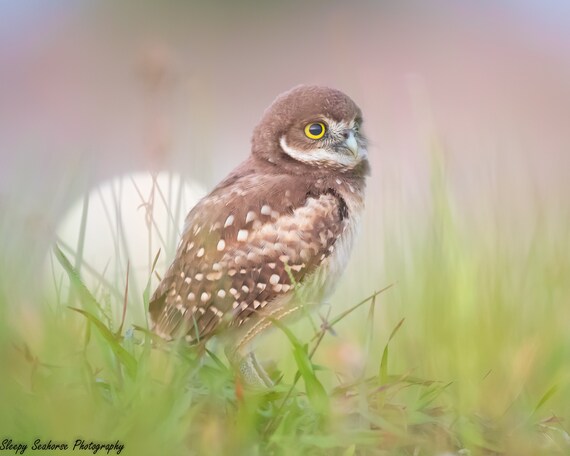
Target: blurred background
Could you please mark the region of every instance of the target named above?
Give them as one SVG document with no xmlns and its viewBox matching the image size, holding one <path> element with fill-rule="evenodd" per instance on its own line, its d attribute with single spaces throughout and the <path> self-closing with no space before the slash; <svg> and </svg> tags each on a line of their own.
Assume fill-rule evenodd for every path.
<svg viewBox="0 0 570 456">
<path fill-rule="evenodd" d="M 0 1 L 0 279 L 11 298 L 4 301 L 34 308 L 41 290 L 39 272 L 55 239 L 79 242 L 69 234 L 81 219 L 77 208 L 102 188 L 140 174 L 170 172 L 195 190 L 180 213 L 248 156 L 251 131 L 265 109 L 278 94 L 300 83 L 324 84 L 347 92 L 363 109 L 372 168 L 363 230 L 333 304 L 344 309 L 390 283 L 397 284 L 382 304 L 377 337 L 383 342 L 401 317 L 408 320 L 402 331 L 397 367 L 444 380 L 481 378 L 502 363 L 485 396 L 471 390 L 468 404 L 498 401 L 496 413 L 506 408 L 505 387 L 516 398 L 526 383 L 536 386 L 535 403 L 556 378 L 568 395 L 570 343 L 565 327 L 570 317 L 570 233 L 570 3 L 562 1 L 505 0 L 501 2 L 406 1 L 170 2 Z M 345 331 L 347 345 L 331 346 L 326 353 L 350 370 L 360 362 L 362 315 L 352 317 L 353 332 Z M 99 223 L 93 218 L 88 222 L 97 239 Z M 25 293 L 11 294 L 25 284 Z M 457 404 L 466 399 L 458 390 Z M 560 410 L 570 412 L 568 400 Z M 541 372 L 533 381 L 532 368 Z"/>
<path fill-rule="evenodd" d="M 3 215 L 4 281 L 16 284 L 35 276 L 57 234 L 73 246 L 80 232 L 81 210 L 87 194 L 100 194 L 100 187 L 124 180 L 134 194 L 129 175 L 144 172 L 171 172 L 198 189 L 179 211 L 178 225 L 194 200 L 211 188 L 249 154 L 250 133 L 266 107 L 280 93 L 300 83 L 315 83 L 340 88 L 356 100 L 364 112 L 372 166 L 364 230 L 336 299 L 347 303 L 398 279 L 386 263 L 386 229 L 409 244 L 406 227 L 426 219 L 432 209 L 433 157 L 436 149 L 462 225 L 480 228 L 471 236 L 484 237 L 489 225 L 498 225 L 510 235 L 528 239 L 545 210 L 567 215 L 570 174 L 570 6 L 562 2 L 505 1 L 498 4 L 475 5 L 463 2 L 241 2 L 135 2 L 115 3 L 64 0 L 17 2 L 3 1 L 0 25 L 0 208 Z M 99 272 L 115 254 L 115 242 L 99 243 L 105 229 L 104 211 L 92 212 L 88 225 L 87 256 L 99 254 Z M 147 229 L 142 219 L 129 218 L 126 236 L 132 240 Z M 124 281 L 126 264 L 124 259 L 116 271 Z M 169 261 L 168 249 L 161 268 Z M 18 268 L 9 266 L 18 258 Z"/>
<path fill-rule="evenodd" d="M 69 207 L 100 182 L 138 171 L 174 171 L 209 189 L 249 154 L 250 133 L 264 110 L 278 94 L 300 83 L 317 83 L 339 88 L 354 98 L 364 111 L 372 164 L 366 233 L 373 236 L 385 208 L 412 213 L 423 210 L 429 182 L 430 149 L 436 139 L 444 149 L 449 180 L 461 205 L 472 205 L 476 220 L 491 201 L 524 210 L 532 199 L 551 205 L 566 204 L 570 169 L 570 31 L 570 6 L 564 2 L 505 1 L 501 3 L 360 1 L 268 2 L 148 2 L 32 1 L 22 2 L 3 0 L 0 4 L 0 206 L 10 220 L 7 228 L 16 235 L 7 247 L 19 249 L 14 240 L 22 239 L 29 255 L 43 249 Z M 356 259 L 373 264 L 382 252 L 381 246 L 360 244 Z M 29 267 L 36 268 L 36 256 Z"/>
<path fill-rule="evenodd" d="M 248 155 L 251 130 L 276 95 L 300 83 L 326 84 L 344 90 L 360 104 L 366 116 L 366 130 L 372 144 L 370 153 L 374 172 L 370 181 L 369 218 L 372 222 L 387 191 L 400 190 L 399 209 L 417 210 L 428 183 L 429 148 L 435 136 L 445 148 L 451 183 L 463 203 L 475 204 L 508 188 L 510 204 L 525 205 L 528 197 L 549 199 L 567 194 L 570 165 L 568 122 L 570 118 L 570 7 L 564 2 L 503 1 L 498 4 L 435 1 L 431 2 L 240 2 L 145 2 L 35 1 L 22 2 L 3 0 L 0 6 L 0 205 L 12 208 L 14 230 L 30 236 L 50 232 L 72 202 L 88 189 L 115 176 L 145 170 L 170 170 L 187 176 L 210 188 Z"/>
<path fill-rule="evenodd" d="M 432 209 L 433 157 L 436 149 L 462 225 L 481 229 L 472 236 L 482 237 L 489 224 L 501 226 L 510 236 L 531 237 L 533 228 L 548 211 L 567 215 L 570 174 L 570 6 L 563 2 L 504 1 L 499 4 L 473 4 L 462 2 L 241 2 L 133 2 L 115 3 L 64 0 L 17 2 L 0 2 L 0 209 L 3 215 L 3 281 L 23 284 L 36 274 L 57 234 L 79 231 L 79 209 L 89 192 L 99 192 L 98 186 L 142 172 L 172 172 L 199 189 L 180 211 L 182 219 L 191 202 L 212 187 L 249 154 L 250 133 L 266 107 L 280 93 L 300 83 L 315 83 L 339 88 L 354 98 L 364 111 L 373 173 L 369 180 L 368 205 L 363 233 L 336 299 L 352 300 L 397 279 L 386 264 L 385 229 L 406 240 L 405 227 L 425 219 Z M 88 227 L 98 235 L 104 218 L 101 211 L 88 219 Z M 128 238 L 147 227 L 131 218 Z M 110 244 L 101 266 L 114 254 Z M 92 252 L 101 247 L 91 240 Z M 18 268 L 10 267 L 17 257 Z"/>
</svg>

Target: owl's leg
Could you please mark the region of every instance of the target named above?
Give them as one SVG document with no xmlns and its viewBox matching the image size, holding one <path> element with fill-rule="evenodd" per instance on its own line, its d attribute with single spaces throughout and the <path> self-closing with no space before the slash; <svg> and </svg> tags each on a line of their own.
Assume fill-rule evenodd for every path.
<svg viewBox="0 0 570 456">
<path fill-rule="evenodd" d="M 274 382 L 272 381 L 262 365 L 258 363 L 253 352 L 250 348 L 252 342 L 261 334 L 272 327 L 272 322 L 283 318 L 293 313 L 298 312 L 300 306 L 290 307 L 285 307 L 283 303 L 268 314 L 262 316 L 243 332 L 239 336 L 236 343 L 229 345 L 226 350 L 226 354 L 230 362 L 237 367 L 242 377 L 247 384 L 254 387 L 268 388 L 274 386 Z"/>
<path fill-rule="evenodd" d="M 226 350 L 226 354 L 231 364 L 237 368 L 241 377 L 247 385 L 256 388 L 263 388 L 263 389 L 272 387 L 274 384 L 261 364 L 257 360 L 253 351 L 242 353 L 241 351 L 227 348 Z"/>
</svg>

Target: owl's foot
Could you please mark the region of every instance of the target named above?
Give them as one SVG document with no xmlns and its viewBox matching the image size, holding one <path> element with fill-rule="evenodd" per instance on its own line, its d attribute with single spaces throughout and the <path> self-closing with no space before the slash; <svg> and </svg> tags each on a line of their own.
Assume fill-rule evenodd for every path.
<svg viewBox="0 0 570 456">
<path fill-rule="evenodd" d="M 248 352 L 247 354 L 243 355 L 237 352 L 230 353 L 226 352 L 226 354 L 231 364 L 236 367 L 245 384 L 252 388 L 261 389 L 265 389 L 273 387 L 274 383 L 269 376 L 261 364 L 257 360 L 253 352 Z"/>
</svg>

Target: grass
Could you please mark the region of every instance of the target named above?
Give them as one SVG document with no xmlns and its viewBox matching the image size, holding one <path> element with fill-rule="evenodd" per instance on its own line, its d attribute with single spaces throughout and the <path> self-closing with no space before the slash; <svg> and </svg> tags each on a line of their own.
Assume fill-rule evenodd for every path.
<svg viewBox="0 0 570 456">
<path fill-rule="evenodd" d="M 154 343 L 143 322 L 131 317 L 148 304 L 149 284 L 137 298 L 121 299 L 133 290 L 111 289 L 108 283 L 93 290 L 83 282 L 74 260 L 56 246 L 55 257 L 66 273 L 65 279 L 55 276 L 56 294 L 44 293 L 33 306 L 16 306 L 27 294 L 0 279 L 0 405 L 0 437 L 31 444 L 36 440 L 73 443 L 77 440 L 124 443 L 121 454 L 274 455 L 548 455 L 570 454 L 567 419 L 570 415 L 570 224 L 566 214 L 542 209 L 528 226 L 502 212 L 477 225 L 454 203 L 440 167 L 434 166 L 430 214 L 420 222 L 387 224 L 384 231 L 385 282 L 373 285 L 378 289 L 394 285 L 378 294 L 368 290 L 343 309 L 337 307 L 313 331 L 310 326 L 279 327 L 273 332 L 291 355 L 274 372 L 283 379 L 270 391 L 253 391 L 243 387 L 214 342 L 205 349 Z"/>
</svg>

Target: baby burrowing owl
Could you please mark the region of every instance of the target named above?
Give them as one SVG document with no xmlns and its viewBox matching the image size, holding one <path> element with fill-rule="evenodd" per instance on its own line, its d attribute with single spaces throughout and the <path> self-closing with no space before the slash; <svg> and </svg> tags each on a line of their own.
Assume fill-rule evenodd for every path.
<svg viewBox="0 0 570 456">
<path fill-rule="evenodd" d="M 278 97 L 266 111 L 253 133 L 251 155 L 190 211 L 175 258 L 151 299 L 149 311 L 154 332 L 169 340 L 184 336 L 189 343 L 204 342 L 216 333 L 224 341 L 230 362 L 237 364 L 247 383 L 269 385 L 271 382 L 250 351 L 250 342 L 260 333 L 271 326 L 273 320 L 300 314 L 303 306 L 315 307 L 332 292 L 348 260 L 364 203 L 365 179 L 369 171 L 365 139 L 361 132 L 362 118 L 360 109 L 350 98 L 338 90 L 315 86 L 299 86 Z"/>
</svg>

